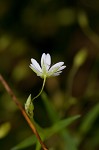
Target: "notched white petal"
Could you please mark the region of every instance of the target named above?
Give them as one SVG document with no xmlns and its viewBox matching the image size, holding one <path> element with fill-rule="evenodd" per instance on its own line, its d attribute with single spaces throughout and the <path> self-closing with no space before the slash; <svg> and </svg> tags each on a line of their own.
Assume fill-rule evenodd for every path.
<svg viewBox="0 0 99 150">
<path fill-rule="evenodd" d="M 56 71 L 60 71 L 66 68 L 66 66 L 62 66 Z"/>
<path fill-rule="evenodd" d="M 51 75 L 52 76 L 59 76 L 61 74 L 57 72 Z"/>
<path fill-rule="evenodd" d="M 64 63 L 65 62 L 61 62 L 54 64 L 50 69 L 49 71 L 55 70 L 61 67 Z"/>
<path fill-rule="evenodd" d="M 34 67 L 31 63 L 29 67 L 39 76 L 43 75 L 42 74 L 36 67 L 35 69 L 35 65 Z"/>
<path fill-rule="evenodd" d="M 36 69 L 37 67 L 37 71 L 38 69 L 41 73 L 42 71 L 42 70 L 40 66 L 36 60 L 32 58 L 31 60 L 32 64 Z"/>
<path fill-rule="evenodd" d="M 41 59 L 41 66 L 42 68 L 45 62 L 45 59 L 46 55 L 47 54 L 43 53 Z"/>
<path fill-rule="evenodd" d="M 42 68 L 45 72 L 46 71 L 47 72 L 50 67 L 51 61 L 50 55 L 48 54 L 46 55 L 45 56 L 45 60 L 44 64 L 43 64 L 44 67 L 43 66 Z M 45 70 L 44 69 L 44 68 L 45 66 Z"/>
<path fill-rule="evenodd" d="M 50 67 L 51 62 L 51 58 L 49 54 L 47 54 L 46 57 L 46 62 Z"/>
</svg>

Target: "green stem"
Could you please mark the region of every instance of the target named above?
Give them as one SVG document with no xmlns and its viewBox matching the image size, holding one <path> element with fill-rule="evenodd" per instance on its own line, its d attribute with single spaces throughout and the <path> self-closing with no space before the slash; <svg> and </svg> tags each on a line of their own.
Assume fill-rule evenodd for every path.
<svg viewBox="0 0 99 150">
<path fill-rule="evenodd" d="M 38 95 L 33 98 L 32 101 L 41 95 L 42 91 L 43 91 L 46 80 L 46 75 L 44 78 L 42 87 Z"/>
</svg>

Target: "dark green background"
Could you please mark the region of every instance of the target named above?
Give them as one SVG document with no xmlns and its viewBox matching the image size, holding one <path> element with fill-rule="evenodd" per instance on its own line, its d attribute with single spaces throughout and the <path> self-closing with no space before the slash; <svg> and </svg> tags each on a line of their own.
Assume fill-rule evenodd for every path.
<svg viewBox="0 0 99 150">
<path fill-rule="evenodd" d="M 34 96 L 40 91 L 42 84 L 42 79 L 36 76 L 29 67 L 30 61 L 31 58 L 35 58 L 39 63 L 42 53 L 50 53 L 52 60 L 52 64 L 63 60 L 67 67 L 59 77 L 53 78 L 48 79 L 46 83 L 44 91 L 48 94 L 48 96 L 56 110 L 61 118 L 65 118 L 71 116 L 79 114 L 81 115 L 80 119 L 75 121 L 72 125 L 68 127 L 68 130 L 72 136 L 75 136 L 79 142 L 78 149 L 83 150 L 99 150 L 99 119 L 97 113 L 92 119 L 91 125 L 87 127 L 86 131 L 80 130 L 80 128 L 84 122 L 84 119 L 89 112 L 98 104 L 99 98 L 99 29 L 99 1 L 97 0 L 54 0 L 0 0 L 0 72 L 13 90 L 20 101 L 24 105 L 25 102 L 30 93 Z M 12 101 L 10 97 L 6 92 L 0 83 L 0 125 L 7 121 L 11 123 L 11 129 L 7 135 L 4 138 L 0 139 L 0 150 L 9 150 L 18 143 L 24 139 L 32 134 L 32 133 L 20 112 Z M 37 122 L 43 127 L 49 127 L 51 123 L 45 108 L 42 102 L 41 96 L 34 103 L 35 108 L 34 113 L 34 117 Z M 73 79 L 72 86 L 72 92 L 67 92 L 69 91 L 68 82 L 70 73 L 73 67 L 73 61 L 76 55 L 82 48 L 86 48 L 87 54 L 87 58 L 83 64 L 78 69 Z M 52 147 L 58 149 L 62 142 L 57 134 L 55 137 L 49 139 Z M 56 145 L 51 141 L 55 140 L 57 144 Z M 94 112 L 91 114 L 91 117 Z"/>
</svg>

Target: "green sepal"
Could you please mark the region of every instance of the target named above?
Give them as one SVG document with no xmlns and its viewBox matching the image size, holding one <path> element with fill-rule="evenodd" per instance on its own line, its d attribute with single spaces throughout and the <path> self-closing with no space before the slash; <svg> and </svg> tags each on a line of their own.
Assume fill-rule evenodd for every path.
<svg viewBox="0 0 99 150">
<path fill-rule="evenodd" d="M 27 114 L 29 117 L 29 118 L 33 119 L 33 115 L 35 115 L 33 113 L 34 107 L 33 103 L 31 99 L 31 94 L 30 94 L 25 104 L 25 110 Z"/>
</svg>

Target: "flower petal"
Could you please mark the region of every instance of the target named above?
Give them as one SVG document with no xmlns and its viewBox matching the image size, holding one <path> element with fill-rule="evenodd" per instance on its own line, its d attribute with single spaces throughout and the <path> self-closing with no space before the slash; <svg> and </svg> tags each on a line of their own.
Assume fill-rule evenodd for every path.
<svg viewBox="0 0 99 150">
<path fill-rule="evenodd" d="M 66 66 L 62 66 L 56 71 L 60 71 L 64 69 L 65 67 L 66 69 Z"/>
<path fill-rule="evenodd" d="M 38 70 L 41 72 L 42 72 L 42 70 L 40 66 L 36 60 L 32 58 L 31 60 L 32 64 L 32 66 L 33 66 Z"/>
<path fill-rule="evenodd" d="M 53 73 L 57 72 L 57 71 L 64 63 L 65 62 L 61 62 L 57 63 L 54 65 L 49 69 L 49 73 Z"/>
<path fill-rule="evenodd" d="M 51 57 L 48 53 L 46 56 L 46 60 L 47 70 L 48 70 L 51 64 Z"/>
<path fill-rule="evenodd" d="M 48 66 L 46 62 L 46 56 L 48 56 L 44 53 L 43 53 L 41 58 L 41 62 L 42 72 L 44 74 L 46 74 L 48 69 Z"/>
<path fill-rule="evenodd" d="M 41 59 L 41 67 L 43 68 L 45 61 L 46 54 L 44 53 L 43 52 Z"/>
<path fill-rule="evenodd" d="M 37 68 L 36 69 L 34 65 L 30 64 L 30 66 L 29 66 L 38 76 L 42 76 L 42 74 Z"/>
<path fill-rule="evenodd" d="M 59 76 L 62 71 L 58 72 L 57 72 L 51 75 L 52 76 Z"/>
</svg>

